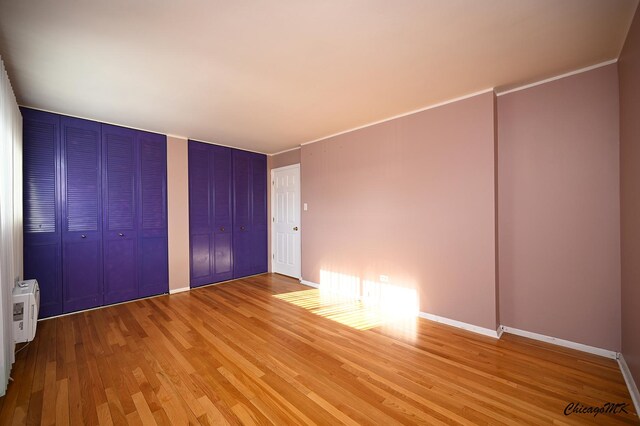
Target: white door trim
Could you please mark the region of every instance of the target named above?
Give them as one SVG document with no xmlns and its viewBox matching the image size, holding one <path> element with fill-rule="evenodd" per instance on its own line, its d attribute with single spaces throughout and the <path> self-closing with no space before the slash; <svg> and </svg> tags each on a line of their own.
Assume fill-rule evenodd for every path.
<svg viewBox="0 0 640 426">
<path fill-rule="evenodd" d="M 296 163 L 296 164 L 286 166 L 278 167 L 280 168 L 275 168 L 271 170 L 271 177 L 273 180 L 274 174 L 274 172 L 287 170 L 290 169 L 300 169 L 300 163 Z"/>
<path fill-rule="evenodd" d="M 298 210 L 300 214 L 300 221 L 302 221 L 302 197 L 300 163 L 295 164 L 272 169 L 271 168 L 270 177 L 270 182 L 269 184 L 271 189 L 270 196 L 270 204 L 271 202 L 270 214 L 269 227 L 271 231 L 270 234 L 270 243 L 272 258 L 268 260 L 272 266 L 271 270 L 273 271 L 273 267 L 275 251 L 274 224 L 273 220 L 275 213 L 275 201 L 274 180 L 275 172 L 284 171 L 291 169 L 298 169 L 298 176 L 300 176 L 299 185 L 300 196 Z M 301 249 L 301 245 L 300 243 L 298 258 L 300 261 L 300 267 L 297 276 L 293 278 L 301 279 L 302 256 Z M 300 225 L 300 242 L 302 238 L 302 225 Z"/>
</svg>

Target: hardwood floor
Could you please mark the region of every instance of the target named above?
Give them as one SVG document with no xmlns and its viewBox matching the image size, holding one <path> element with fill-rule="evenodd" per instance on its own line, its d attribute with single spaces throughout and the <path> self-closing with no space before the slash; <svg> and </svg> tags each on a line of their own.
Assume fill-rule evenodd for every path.
<svg viewBox="0 0 640 426">
<path fill-rule="evenodd" d="M 161 296 L 39 322 L 36 339 L 18 355 L 7 395 L 0 400 L 0 424 L 311 424 L 529 424 L 638 423 L 626 386 L 615 361 L 506 334 L 499 341 L 420 319 L 405 327 L 385 326 L 370 315 L 359 315 L 357 303 L 352 305 L 352 316 L 342 307 L 323 306 L 313 290 L 279 275 L 264 275 L 168 296 Z M 596 407 L 608 402 L 627 404 L 628 414 L 562 414 L 567 404 L 574 402 Z"/>
</svg>

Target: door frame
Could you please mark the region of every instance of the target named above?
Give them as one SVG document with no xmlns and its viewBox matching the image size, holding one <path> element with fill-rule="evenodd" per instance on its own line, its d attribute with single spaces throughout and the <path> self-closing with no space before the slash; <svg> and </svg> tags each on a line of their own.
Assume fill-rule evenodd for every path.
<svg viewBox="0 0 640 426">
<path fill-rule="evenodd" d="M 291 165 L 271 169 L 270 174 L 270 212 L 269 231 L 271 253 L 272 257 L 268 259 L 271 266 L 271 271 L 273 274 L 273 260 L 275 260 L 275 239 L 273 233 L 273 229 L 275 209 L 275 201 L 274 180 L 275 172 L 291 169 L 298 169 L 300 197 L 299 198 L 300 226 L 300 243 L 298 257 L 300 264 L 299 272 L 297 277 L 292 277 L 300 280 L 302 277 L 302 251 L 301 247 L 302 243 L 302 234 L 303 230 L 302 221 L 302 200 L 301 177 L 301 163 L 296 163 Z"/>
</svg>

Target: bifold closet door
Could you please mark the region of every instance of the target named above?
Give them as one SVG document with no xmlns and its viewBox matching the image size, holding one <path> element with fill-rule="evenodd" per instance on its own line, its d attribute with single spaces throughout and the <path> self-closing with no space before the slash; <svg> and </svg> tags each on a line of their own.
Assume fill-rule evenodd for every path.
<svg viewBox="0 0 640 426">
<path fill-rule="evenodd" d="M 103 218 L 104 262 L 104 304 L 110 304 L 138 298 L 138 249 L 136 200 L 137 196 L 137 167 L 136 130 L 102 124 L 102 141 L 103 199 L 104 203 Z"/>
<path fill-rule="evenodd" d="M 62 285 L 62 265 L 59 162 L 60 156 L 60 119 L 58 115 L 22 108 L 23 122 L 23 158 L 24 254 L 24 278 L 29 279 L 37 279 L 40 287 L 40 317 L 47 317 L 61 314 L 63 308 Z"/>
<path fill-rule="evenodd" d="M 189 140 L 189 191 L 190 213 L 190 263 L 191 286 L 194 287 L 226 280 L 233 278 L 232 198 L 231 173 L 231 149 Z"/>
<path fill-rule="evenodd" d="M 101 151 L 101 128 L 99 123 L 68 117 L 60 117 L 62 152 L 61 160 L 62 206 L 62 258 L 63 280 L 63 311 L 68 312 L 95 307 L 103 304 L 103 287 L 102 216 Z"/>
<path fill-rule="evenodd" d="M 166 136 L 28 109 L 22 107 L 24 136 L 23 168 L 24 180 L 24 277 L 38 279 L 41 291 L 40 319 L 61 314 L 168 292 L 167 171 Z"/>
<path fill-rule="evenodd" d="M 168 292 L 168 235 L 167 212 L 167 155 L 166 136 L 158 134 L 138 131 L 139 164 L 138 195 L 137 199 L 138 211 L 137 221 L 138 235 L 138 260 L 137 264 L 139 281 L 138 292 L 138 297 L 145 297 Z"/>
<path fill-rule="evenodd" d="M 234 276 L 235 278 L 267 272 L 267 217 L 266 204 L 267 180 L 266 155 L 237 150 L 233 150 L 234 226 Z"/>
</svg>

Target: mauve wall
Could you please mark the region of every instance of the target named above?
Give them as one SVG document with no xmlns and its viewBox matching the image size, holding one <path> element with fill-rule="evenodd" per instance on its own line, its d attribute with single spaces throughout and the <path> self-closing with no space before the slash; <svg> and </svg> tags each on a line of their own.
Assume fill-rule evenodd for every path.
<svg viewBox="0 0 640 426">
<path fill-rule="evenodd" d="M 271 170 L 277 168 L 300 163 L 300 154 L 301 150 L 299 148 L 267 157 L 267 164 L 268 182 L 270 182 Z M 271 230 L 271 226 L 269 226 L 268 231 L 268 271 L 271 273 L 272 269 Z M 271 184 L 268 184 L 267 203 L 268 215 L 271 216 Z M 269 225 L 273 222 L 269 221 Z"/>
<path fill-rule="evenodd" d="M 168 136 L 167 142 L 168 221 L 169 257 L 169 289 L 174 290 L 190 286 L 189 261 L 189 216 L 188 163 L 187 139 Z"/>
<path fill-rule="evenodd" d="M 620 252 L 618 82 L 616 64 L 587 72 L 498 97 L 498 162 L 500 319 L 503 325 L 611 350 L 620 351 Z"/>
<path fill-rule="evenodd" d="M 270 162 L 269 166 L 269 170 L 277 168 L 295 164 L 300 163 L 301 152 L 300 148 L 295 149 L 278 154 L 270 156 L 269 158 Z"/>
<path fill-rule="evenodd" d="M 308 204 L 308 211 L 302 211 L 302 277 L 318 284 L 322 270 L 378 281 L 381 274 L 388 275 L 391 284 L 415 288 L 419 293 L 421 311 L 493 329 L 497 326 L 496 306 L 494 169 L 494 94 L 486 93 L 474 97 L 348 133 L 301 147 L 302 201 Z"/>
<path fill-rule="evenodd" d="M 621 203 L 622 267 L 622 353 L 634 377 L 636 383 L 640 385 L 640 11 L 637 11 L 618 63 L 618 68 L 620 87 L 620 125 Z"/>
</svg>

